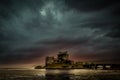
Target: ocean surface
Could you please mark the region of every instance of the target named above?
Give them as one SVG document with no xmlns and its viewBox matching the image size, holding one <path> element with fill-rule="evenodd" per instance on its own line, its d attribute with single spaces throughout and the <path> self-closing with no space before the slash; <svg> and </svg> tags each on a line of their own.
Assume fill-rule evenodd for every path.
<svg viewBox="0 0 120 80">
<path fill-rule="evenodd" d="M 24 69 L 20 70 L 18 69 L 10 69 L 4 70 L 6 69 L 1 69 L 0 72 L 0 80 L 120 80 L 120 70 L 95 70 L 83 69 L 79 69 L 63 70 L 50 70 L 40 69 L 36 70 L 32 69 L 30 70 Z"/>
</svg>

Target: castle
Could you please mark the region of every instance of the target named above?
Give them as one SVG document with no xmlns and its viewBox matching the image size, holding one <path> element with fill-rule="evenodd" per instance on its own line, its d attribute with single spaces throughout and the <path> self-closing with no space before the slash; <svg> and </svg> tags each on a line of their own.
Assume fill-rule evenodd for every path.
<svg viewBox="0 0 120 80">
<path fill-rule="evenodd" d="M 46 68 L 71 68 L 74 63 L 73 61 L 69 59 L 69 55 L 67 51 L 63 52 L 59 52 L 57 56 L 57 58 L 52 57 L 54 56 L 50 57 L 46 57 L 46 61 L 45 59 L 46 62 L 45 65 L 46 63 Z"/>
</svg>

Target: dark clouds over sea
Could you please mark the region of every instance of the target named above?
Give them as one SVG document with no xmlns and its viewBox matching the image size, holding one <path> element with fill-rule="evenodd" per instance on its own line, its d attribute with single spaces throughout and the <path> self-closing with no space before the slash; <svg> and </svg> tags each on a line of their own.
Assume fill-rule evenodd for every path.
<svg viewBox="0 0 120 80">
<path fill-rule="evenodd" d="M 85 60 L 113 62 L 118 62 L 119 64 L 120 58 L 119 59 L 120 53 L 120 1 L 116 0 L 0 0 L 0 64 L 8 64 L 18 63 L 16 64 L 25 63 L 30 63 L 33 61 L 39 62 L 41 61 L 36 61 L 36 59 L 41 58 L 41 59 L 47 55 L 57 54 L 58 51 L 62 51 L 67 50 L 72 56 L 78 60 L 85 59 Z"/>
</svg>

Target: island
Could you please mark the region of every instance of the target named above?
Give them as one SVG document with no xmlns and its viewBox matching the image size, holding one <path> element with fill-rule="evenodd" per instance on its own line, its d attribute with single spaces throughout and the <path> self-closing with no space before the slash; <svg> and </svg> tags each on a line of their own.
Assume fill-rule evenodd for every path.
<svg viewBox="0 0 120 80">
<path fill-rule="evenodd" d="M 63 51 L 65 52 L 60 52 L 57 54 L 57 58 L 56 58 L 53 56 L 47 56 L 45 59 L 45 66 L 44 67 L 40 66 L 36 66 L 35 69 L 44 69 L 42 68 L 49 69 L 100 69 L 107 70 L 105 69 L 109 70 L 114 69 L 114 70 L 118 70 L 119 69 L 120 71 L 120 64 L 105 64 L 104 62 L 104 64 L 89 62 L 84 62 L 78 61 L 76 62 L 72 60 L 70 60 L 69 55 L 67 51 Z"/>
</svg>

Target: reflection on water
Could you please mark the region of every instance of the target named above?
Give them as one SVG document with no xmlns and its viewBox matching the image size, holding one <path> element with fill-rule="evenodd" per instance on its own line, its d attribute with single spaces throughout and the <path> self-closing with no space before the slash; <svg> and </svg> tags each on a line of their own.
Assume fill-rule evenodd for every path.
<svg viewBox="0 0 120 80">
<path fill-rule="evenodd" d="M 79 69 L 74 69 L 72 70 L 47 70 L 46 73 L 45 78 L 46 76 L 46 80 L 120 80 L 120 71 L 108 70 L 93 70 Z"/>
<path fill-rule="evenodd" d="M 70 80 L 70 79 L 69 75 L 65 74 L 55 74 L 57 75 L 53 74 L 46 74 L 45 78 L 46 76 L 46 80 Z"/>
<path fill-rule="evenodd" d="M 0 80 L 120 80 L 120 70 L 92 70 L 80 69 L 64 70 L 49 70 L 41 69 L 39 70 L 0 70 Z"/>
</svg>

